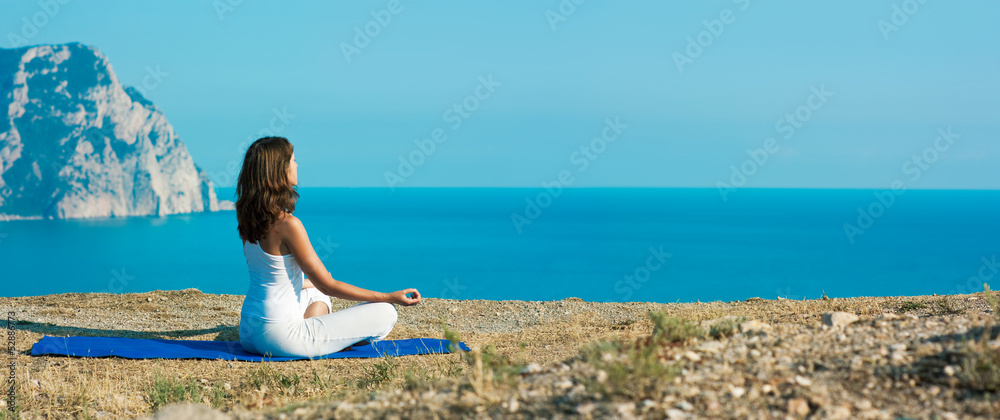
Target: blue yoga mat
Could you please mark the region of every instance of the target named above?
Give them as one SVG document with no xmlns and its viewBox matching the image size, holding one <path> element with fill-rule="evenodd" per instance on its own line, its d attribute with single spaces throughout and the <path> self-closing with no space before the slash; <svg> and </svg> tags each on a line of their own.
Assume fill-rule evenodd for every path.
<svg viewBox="0 0 1000 420">
<path fill-rule="evenodd" d="M 121 338 L 115 337 L 56 337 L 45 336 L 32 346 L 31 356 L 56 355 L 86 357 L 103 357 L 114 356 L 132 359 L 213 359 L 251 361 L 288 361 L 309 359 L 304 357 L 267 357 L 245 351 L 238 341 L 205 341 Z M 334 353 L 318 357 L 316 359 L 354 358 L 369 358 L 440 353 L 449 353 L 449 341 L 441 339 L 421 338 L 395 340 L 384 340 L 362 346 L 356 346 Z M 464 343 L 458 343 L 463 350 L 470 351 Z"/>
</svg>

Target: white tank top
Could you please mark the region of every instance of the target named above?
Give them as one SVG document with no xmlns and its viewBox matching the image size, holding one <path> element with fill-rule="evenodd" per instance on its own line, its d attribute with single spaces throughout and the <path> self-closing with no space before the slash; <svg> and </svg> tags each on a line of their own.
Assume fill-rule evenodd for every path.
<svg viewBox="0 0 1000 420">
<path fill-rule="evenodd" d="M 270 322 L 277 322 L 291 320 L 301 320 L 303 316 L 300 310 L 300 298 L 304 276 L 303 272 L 291 254 L 279 256 L 266 253 L 257 243 L 244 242 L 244 252 L 248 266 L 250 285 L 241 310 L 241 319 L 252 318 Z"/>
</svg>

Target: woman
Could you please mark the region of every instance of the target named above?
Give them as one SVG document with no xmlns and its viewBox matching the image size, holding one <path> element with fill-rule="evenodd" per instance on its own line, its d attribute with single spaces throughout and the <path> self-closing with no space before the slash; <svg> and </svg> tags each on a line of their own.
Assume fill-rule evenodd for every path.
<svg viewBox="0 0 1000 420">
<path fill-rule="evenodd" d="M 297 185 L 297 168 L 292 145 L 284 137 L 266 137 L 257 140 L 247 149 L 237 181 L 235 210 L 250 277 L 250 286 L 242 306 L 239 333 L 241 345 L 249 352 L 265 355 L 280 356 L 314 357 L 336 352 L 358 342 L 381 340 L 387 336 L 397 321 L 397 313 L 393 304 L 408 305 L 418 304 L 421 300 L 418 291 L 412 288 L 389 293 L 374 292 L 335 280 L 325 268 L 310 243 L 302 223 L 293 215 L 298 194 L 293 187 Z M 329 296 L 366 302 L 332 313 Z"/>
</svg>

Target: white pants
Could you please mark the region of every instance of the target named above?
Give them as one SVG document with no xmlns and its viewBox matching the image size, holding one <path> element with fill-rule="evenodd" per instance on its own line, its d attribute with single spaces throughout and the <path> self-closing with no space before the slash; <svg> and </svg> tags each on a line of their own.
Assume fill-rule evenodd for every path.
<svg viewBox="0 0 1000 420">
<path fill-rule="evenodd" d="M 255 318 L 241 319 L 239 330 L 240 343 L 246 351 L 257 354 L 275 356 L 316 357 L 336 352 L 362 340 L 376 341 L 384 339 L 393 328 L 399 316 L 393 304 L 382 302 L 365 302 L 339 311 L 315 317 L 277 322 L 267 322 Z"/>
</svg>

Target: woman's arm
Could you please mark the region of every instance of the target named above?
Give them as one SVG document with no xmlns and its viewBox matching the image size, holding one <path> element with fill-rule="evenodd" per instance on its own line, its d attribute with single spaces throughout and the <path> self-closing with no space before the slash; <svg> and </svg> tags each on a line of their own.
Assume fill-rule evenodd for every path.
<svg viewBox="0 0 1000 420">
<path fill-rule="evenodd" d="M 276 227 L 276 231 L 286 245 L 305 274 L 319 291 L 329 296 L 355 301 L 386 302 L 404 305 L 413 305 L 419 303 L 421 299 L 418 291 L 412 288 L 386 293 L 373 291 L 354 286 L 350 284 L 333 279 L 332 274 L 326 270 L 311 244 L 304 227 L 300 220 L 292 215 L 286 214 Z M 406 296 L 412 293 L 413 297 Z"/>
</svg>

